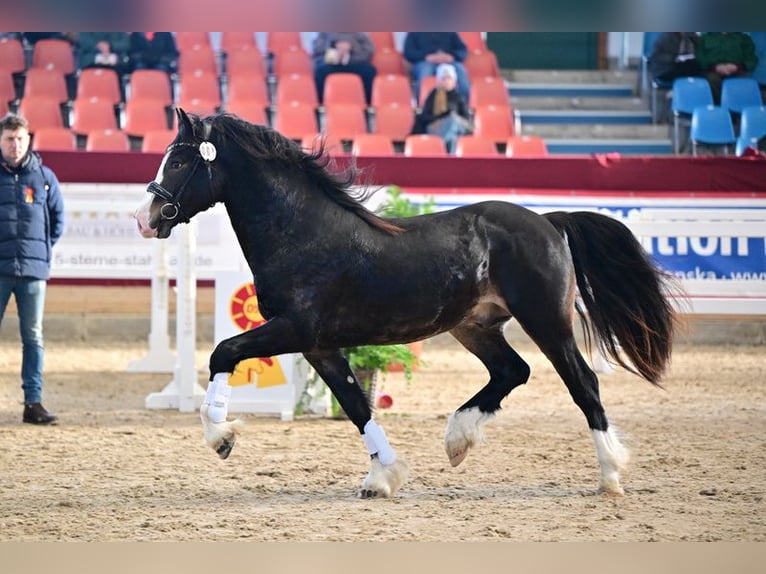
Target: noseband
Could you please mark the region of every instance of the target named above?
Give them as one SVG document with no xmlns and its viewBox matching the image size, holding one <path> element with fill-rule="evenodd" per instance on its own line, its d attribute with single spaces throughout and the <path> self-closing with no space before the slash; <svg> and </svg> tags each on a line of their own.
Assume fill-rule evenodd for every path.
<svg viewBox="0 0 766 574">
<path fill-rule="evenodd" d="M 171 145 L 166 152 L 169 153 L 176 148 L 183 147 L 192 147 L 199 152 L 195 157 L 190 171 L 175 196 L 156 181 L 150 182 L 147 187 L 147 191 L 157 197 L 167 202 L 160 207 L 160 217 L 164 220 L 174 220 L 178 218 L 181 223 L 188 222 L 191 218 L 184 216 L 180 201 L 190 181 L 203 160 L 207 168 L 210 187 L 211 205 L 215 202 L 213 196 L 211 163 L 216 157 L 217 151 L 214 145 L 208 141 L 204 141 L 199 144 L 182 142 Z M 206 125 L 206 132 L 209 132 L 210 126 Z"/>
</svg>

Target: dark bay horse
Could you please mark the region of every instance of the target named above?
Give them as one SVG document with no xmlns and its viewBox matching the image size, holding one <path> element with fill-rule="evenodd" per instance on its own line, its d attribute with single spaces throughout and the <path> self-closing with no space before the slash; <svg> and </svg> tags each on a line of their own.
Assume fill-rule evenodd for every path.
<svg viewBox="0 0 766 574">
<path fill-rule="evenodd" d="M 600 469 L 600 489 L 609 494 L 623 493 L 618 474 L 629 458 L 607 418 L 599 397 L 598 380 L 574 342 L 574 316 L 577 309 L 604 351 L 617 363 L 657 385 L 670 357 L 675 316 L 667 292 L 667 276 L 655 267 L 629 230 L 615 219 L 589 212 L 539 214 L 507 202 L 491 201 L 407 219 L 384 219 L 369 211 L 349 190 L 355 174 L 331 174 L 321 150 L 311 154 L 273 130 L 222 114 L 201 119 L 178 109 L 178 134 L 167 150 L 155 180 L 148 185 L 149 199 L 136 213 L 139 230 L 146 237 L 168 238 L 173 227 L 222 201 L 253 275 L 264 324 L 219 343 L 210 357 L 210 383 L 200 412 L 206 441 L 222 458 L 229 457 L 241 423 L 227 421 L 228 377 L 238 362 L 250 358 L 300 352 L 321 376 L 361 434 L 372 463 L 359 492 L 360 497 L 392 496 L 405 480 L 407 469 L 372 416 L 359 384 L 340 349 L 356 345 L 406 343 L 448 331 L 486 366 L 490 380 L 449 417 L 445 437 L 446 454 L 454 467 L 462 462 L 510 391 L 528 380 L 530 368 L 505 339 L 503 328 L 514 316 L 554 366 L 591 428 Z M 578 291 L 587 314 L 575 303 Z"/>
</svg>

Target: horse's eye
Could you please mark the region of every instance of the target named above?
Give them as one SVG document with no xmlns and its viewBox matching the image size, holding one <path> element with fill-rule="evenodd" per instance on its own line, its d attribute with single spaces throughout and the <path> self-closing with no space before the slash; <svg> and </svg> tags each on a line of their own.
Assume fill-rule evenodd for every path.
<svg viewBox="0 0 766 574">
<path fill-rule="evenodd" d="M 170 163 L 170 168 L 173 169 L 179 169 L 182 167 L 183 163 L 177 160 L 175 160 Z"/>
</svg>

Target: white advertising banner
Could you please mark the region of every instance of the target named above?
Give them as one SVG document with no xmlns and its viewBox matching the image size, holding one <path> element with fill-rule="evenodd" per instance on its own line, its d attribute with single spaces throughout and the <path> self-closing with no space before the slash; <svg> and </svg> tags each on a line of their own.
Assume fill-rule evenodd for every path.
<svg viewBox="0 0 766 574">
<path fill-rule="evenodd" d="M 65 231 L 53 251 L 52 278 L 141 279 L 149 279 L 153 276 L 154 258 L 153 240 L 143 239 L 138 233 L 134 214 L 139 205 L 146 199 L 145 186 L 134 184 L 71 184 L 62 184 L 65 206 Z M 213 279 L 220 271 L 239 271 L 247 268 L 224 207 L 218 204 L 212 208 L 198 215 L 195 262 L 195 271 L 199 279 Z M 169 239 L 168 259 L 171 277 L 175 277 L 177 260 L 177 233 L 173 233 Z"/>
</svg>

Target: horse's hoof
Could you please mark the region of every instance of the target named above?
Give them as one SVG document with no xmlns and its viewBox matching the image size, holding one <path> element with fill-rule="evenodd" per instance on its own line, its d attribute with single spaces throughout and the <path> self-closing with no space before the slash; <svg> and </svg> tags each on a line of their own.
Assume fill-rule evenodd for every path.
<svg viewBox="0 0 766 574">
<path fill-rule="evenodd" d="M 448 451 L 447 453 L 451 466 L 454 467 L 458 466 L 467 456 L 468 452 L 468 447 L 463 449 Z"/>
<path fill-rule="evenodd" d="M 220 458 L 224 460 L 228 458 L 235 444 L 235 440 L 230 440 L 224 439 L 218 447 L 216 451 Z"/>
<path fill-rule="evenodd" d="M 599 492 L 607 496 L 614 497 L 623 497 L 625 494 L 624 490 L 620 484 L 615 481 L 602 481 L 600 485 Z"/>
<path fill-rule="evenodd" d="M 378 491 L 376 490 L 365 489 L 361 489 L 358 496 L 362 499 L 375 498 L 378 496 Z"/>
</svg>

